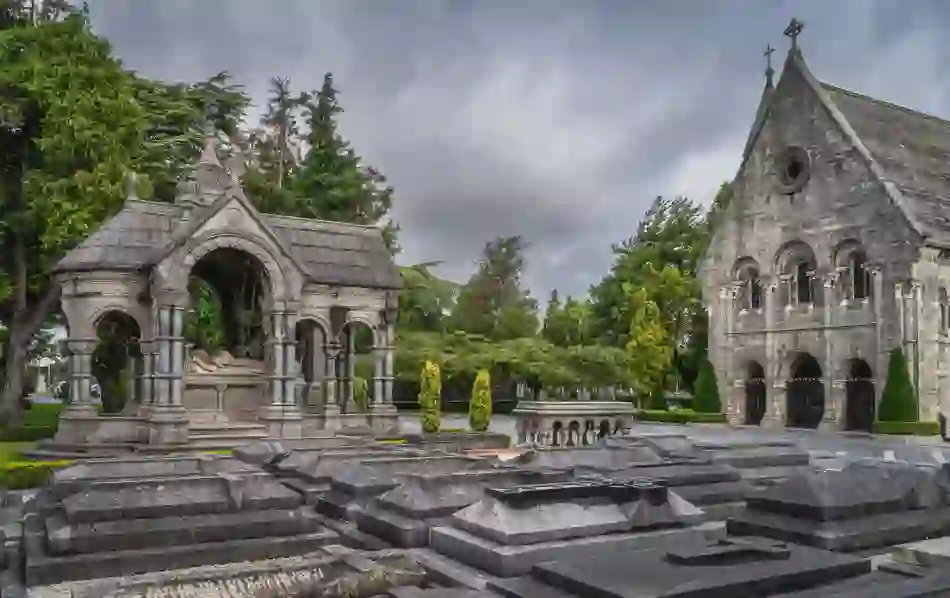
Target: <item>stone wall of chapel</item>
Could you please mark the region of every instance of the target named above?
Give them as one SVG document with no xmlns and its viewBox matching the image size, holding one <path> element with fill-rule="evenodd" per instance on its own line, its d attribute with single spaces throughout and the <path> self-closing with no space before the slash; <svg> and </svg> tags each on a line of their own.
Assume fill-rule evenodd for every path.
<svg viewBox="0 0 950 598">
<path fill-rule="evenodd" d="M 945 251 L 929 248 L 921 249 L 919 261 L 914 265 L 913 278 L 918 283 L 916 293 L 907 300 L 916 310 L 918 322 L 910 328 L 916 333 L 919 349 L 918 383 L 922 418 L 935 419 L 938 411 L 950 415 L 950 318 L 950 307 L 945 300 L 941 300 L 941 289 L 950 294 L 950 255 Z M 946 316 L 941 315 L 941 309 L 948 311 Z"/>
<path fill-rule="evenodd" d="M 868 362 L 877 381 L 878 396 L 883 386 L 888 350 L 901 342 L 901 305 L 894 287 L 910 279 L 920 242 L 853 147 L 797 71 L 789 68 L 776 89 L 771 113 L 747 161 L 734 182 L 735 197 L 707 255 L 704 292 L 711 317 L 709 354 L 719 376 L 722 396 L 735 400 L 741 392 L 740 386 L 746 375 L 746 360 L 754 358 L 766 369 L 769 409 L 780 408 L 792 354 L 797 351 L 809 351 L 821 364 L 826 386 L 826 406 L 841 413 L 848 360 L 857 356 Z M 777 259 L 790 242 L 804 242 L 812 251 L 816 264 L 816 301 L 812 306 L 783 306 Z M 837 247 L 848 240 L 856 241 L 866 252 L 868 263 L 879 270 L 873 281 L 870 301 L 842 303 L 836 289 L 834 254 Z M 738 260 L 751 257 L 757 262 L 765 290 L 761 309 L 739 312 L 732 299 L 733 269 Z M 792 145 L 808 150 L 811 167 L 810 177 L 800 193 L 783 194 L 777 178 L 781 153 Z"/>
</svg>

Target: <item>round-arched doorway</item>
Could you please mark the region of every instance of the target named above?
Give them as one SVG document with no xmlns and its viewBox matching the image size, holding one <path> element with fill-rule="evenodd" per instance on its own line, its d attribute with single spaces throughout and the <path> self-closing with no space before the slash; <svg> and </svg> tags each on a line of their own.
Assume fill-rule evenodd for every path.
<svg viewBox="0 0 950 598">
<path fill-rule="evenodd" d="M 807 353 L 801 353 L 794 359 L 790 372 L 790 378 L 787 382 L 787 414 L 786 425 L 790 427 L 816 429 L 823 418 L 825 407 L 825 395 L 822 369 L 815 357 Z"/>
</svg>

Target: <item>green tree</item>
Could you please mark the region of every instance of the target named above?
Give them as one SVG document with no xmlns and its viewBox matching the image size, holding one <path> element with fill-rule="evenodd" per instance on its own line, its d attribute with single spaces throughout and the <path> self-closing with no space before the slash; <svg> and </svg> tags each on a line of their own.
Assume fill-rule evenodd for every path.
<svg viewBox="0 0 950 598">
<path fill-rule="evenodd" d="M 639 397 L 662 397 L 663 386 L 672 358 L 672 349 L 668 340 L 668 333 L 656 304 L 649 297 L 645 289 L 634 290 L 628 287 L 631 319 L 626 348 L 629 355 L 634 389 Z"/>
<path fill-rule="evenodd" d="M 237 98 L 218 81 L 196 86 L 167 86 L 141 78 L 123 69 L 106 42 L 92 33 L 84 13 L 57 2 L 43 2 L 41 14 L 34 14 L 34 3 L 8 2 L 3 5 L 0 34 L 0 166 L 0 236 L 6 250 L 0 257 L 0 319 L 9 329 L 3 353 L 3 390 L 0 396 L 0 417 L 6 426 L 16 425 L 19 417 L 18 399 L 23 387 L 25 362 L 30 341 L 57 308 L 60 290 L 48 273 L 59 258 L 122 206 L 130 171 L 140 173 L 139 195 L 160 197 L 159 192 L 174 188 L 187 156 L 193 161 L 205 130 L 211 122 L 227 124 L 227 110 Z"/>
<path fill-rule="evenodd" d="M 541 333 L 542 337 L 555 345 L 564 347 L 590 344 L 592 340 L 589 333 L 590 323 L 590 304 L 585 301 L 580 301 L 568 296 L 562 306 L 558 301 L 557 292 L 554 291 L 547 307 L 544 322 Z"/>
<path fill-rule="evenodd" d="M 307 96 L 301 103 L 307 130 L 302 136 L 302 144 L 307 148 L 304 157 L 290 177 L 289 188 L 293 191 L 295 204 L 281 212 L 298 216 L 369 225 L 374 225 L 383 221 L 392 207 L 393 190 L 382 173 L 374 167 L 365 165 L 346 139 L 337 132 L 337 117 L 344 111 L 337 99 L 339 91 L 334 87 L 332 73 L 326 73 L 321 90 Z M 390 223 L 385 230 L 392 250 L 396 251 L 395 238 L 397 227 Z"/>
<path fill-rule="evenodd" d="M 534 336 L 538 333 L 537 303 L 520 284 L 525 264 L 524 253 L 526 246 L 522 237 L 495 238 L 486 244 L 475 272 L 467 283 L 460 288 L 455 306 L 450 318 L 450 329 L 481 335 L 496 340 Z"/>
<path fill-rule="evenodd" d="M 427 262 L 399 268 L 404 286 L 399 298 L 399 317 L 397 321 L 398 331 L 407 330 L 437 332 L 443 332 L 446 328 L 446 319 L 453 308 L 458 287 L 456 283 L 439 278 L 430 270 L 440 262 Z"/>
<path fill-rule="evenodd" d="M 353 381 L 353 394 L 354 402 L 359 413 L 369 413 L 369 395 L 368 380 L 361 376 L 354 376 Z"/>
<path fill-rule="evenodd" d="M 693 407 L 695 411 L 703 413 L 722 413 L 722 408 L 715 371 L 711 363 L 708 359 L 704 359 L 701 363 L 695 385 Z"/>
<path fill-rule="evenodd" d="M 916 422 L 919 418 L 916 396 L 912 381 L 908 369 L 908 365 L 902 349 L 898 347 L 890 350 L 887 375 L 878 410 L 878 417 L 879 421 L 896 422 Z"/>
<path fill-rule="evenodd" d="M 298 120 L 300 108 L 310 98 L 306 93 L 294 94 L 291 90 L 290 79 L 275 77 L 270 81 L 270 94 L 258 128 L 250 132 L 246 143 L 253 163 L 249 165 L 242 178 L 245 190 L 254 200 L 261 211 L 272 213 L 292 213 L 295 209 L 295 199 L 285 184 L 293 174 L 299 161 L 298 142 L 300 135 Z"/>
<path fill-rule="evenodd" d="M 591 289 L 594 330 L 602 342 L 614 346 L 625 346 L 630 328 L 631 317 L 629 297 L 624 288 L 625 284 L 637 288 L 650 287 L 655 272 L 654 265 L 661 264 L 677 270 L 689 278 L 695 277 L 697 263 L 705 248 L 705 232 L 702 209 L 683 196 L 672 201 L 658 196 L 639 225 L 635 236 L 612 248 L 616 259 L 610 271 L 599 284 Z"/>
<path fill-rule="evenodd" d="M 492 412 L 492 404 L 491 383 L 490 372 L 486 369 L 482 369 L 478 373 L 474 382 L 469 407 L 469 423 L 472 430 L 478 432 L 484 432 L 488 430 L 490 423 Z"/>
<path fill-rule="evenodd" d="M 420 391 L 418 397 L 418 402 L 420 406 L 422 430 L 426 433 L 437 433 L 441 426 L 441 372 L 438 364 L 427 360 L 423 365 L 420 377 Z"/>
</svg>

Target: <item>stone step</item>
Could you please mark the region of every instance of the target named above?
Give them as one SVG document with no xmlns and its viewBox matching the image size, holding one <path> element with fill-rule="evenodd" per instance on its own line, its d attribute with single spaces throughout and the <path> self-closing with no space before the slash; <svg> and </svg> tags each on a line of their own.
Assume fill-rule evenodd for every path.
<svg viewBox="0 0 950 598">
<path fill-rule="evenodd" d="M 259 423 L 245 422 L 217 423 L 205 422 L 189 423 L 189 433 L 200 432 L 212 432 L 217 431 L 221 432 L 247 430 L 261 431 L 265 431 L 265 426 Z"/>
<path fill-rule="evenodd" d="M 248 445 L 259 441 L 262 437 L 258 436 L 224 437 L 225 438 L 208 436 L 192 439 L 190 440 L 187 449 L 193 451 L 228 450 Z"/>
<path fill-rule="evenodd" d="M 194 432 L 189 429 L 189 437 L 191 440 L 214 439 L 243 439 L 250 438 L 258 440 L 268 437 L 265 429 L 244 429 L 242 430 L 207 430 Z"/>
</svg>

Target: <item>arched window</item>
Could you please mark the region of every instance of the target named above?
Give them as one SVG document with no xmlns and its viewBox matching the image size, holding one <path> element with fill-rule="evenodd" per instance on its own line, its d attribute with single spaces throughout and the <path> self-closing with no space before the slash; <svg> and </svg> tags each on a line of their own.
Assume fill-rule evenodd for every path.
<svg viewBox="0 0 950 598">
<path fill-rule="evenodd" d="M 821 301 L 821 289 L 816 284 L 815 276 L 817 265 L 814 252 L 809 245 L 801 241 L 791 241 L 783 246 L 776 256 L 775 266 L 779 274 L 779 289 L 782 304 L 789 308 L 801 305 L 812 305 Z"/>
<path fill-rule="evenodd" d="M 871 295 L 871 278 L 867 263 L 867 259 L 860 242 L 853 240 L 848 240 L 839 245 L 835 253 L 835 261 L 837 277 L 837 291 L 841 300 L 845 302 L 868 300 Z"/>
<path fill-rule="evenodd" d="M 759 309 L 762 307 L 762 285 L 757 263 L 751 258 L 743 258 L 734 269 L 735 274 L 736 304 L 740 310 Z"/>
<path fill-rule="evenodd" d="M 941 287 L 938 293 L 938 303 L 940 315 L 940 333 L 947 334 L 950 329 L 950 298 L 946 289 Z"/>
<path fill-rule="evenodd" d="M 814 298 L 813 287 L 813 265 L 806 261 L 800 261 L 796 263 L 791 280 L 792 288 L 791 297 L 796 305 L 812 304 Z"/>
</svg>

